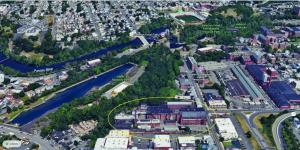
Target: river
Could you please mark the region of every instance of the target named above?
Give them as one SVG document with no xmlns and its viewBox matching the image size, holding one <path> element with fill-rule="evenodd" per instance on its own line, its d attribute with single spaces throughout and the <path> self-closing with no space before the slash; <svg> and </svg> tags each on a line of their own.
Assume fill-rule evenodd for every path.
<svg viewBox="0 0 300 150">
<path fill-rule="evenodd" d="M 79 98 L 83 96 L 90 90 L 94 87 L 96 86 L 100 86 L 104 85 L 109 82 L 114 78 L 121 75 L 125 74 L 129 69 L 133 67 L 133 64 L 126 64 L 104 73 L 95 78 L 93 78 L 89 80 L 72 87 L 58 94 L 44 103 L 34 108 L 27 111 L 23 112 L 10 122 L 21 126 L 26 124 L 40 117 L 48 112 L 60 106 L 65 103 L 69 102 L 77 98 Z"/>
<path fill-rule="evenodd" d="M 68 63 L 96 58 L 104 55 L 110 52 L 116 51 L 129 46 L 140 46 L 143 44 L 142 43 L 139 38 L 135 38 L 135 39 L 130 41 L 126 43 L 116 45 L 106 48 L 101 49 L 94 52 L 89 53 L 78 57 L 73 59 L 68 60 L 63 62 L 47 66 L 36 66 L 19 62 L 11 58 L 7 58 L 4 54 L 0 52 L 0 64 L 2 64 L 4 66 L 11 68 L 20 72 L 25 73 L 35 71 L 49 71 L 57 69 L 61 69 Z"/>
</svg>

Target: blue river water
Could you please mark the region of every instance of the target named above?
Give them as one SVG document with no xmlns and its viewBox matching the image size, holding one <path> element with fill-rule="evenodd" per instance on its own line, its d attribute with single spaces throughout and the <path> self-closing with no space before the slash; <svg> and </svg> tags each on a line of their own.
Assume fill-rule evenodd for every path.
<svg viewBox="0 0 300 150">
<path fill-rule="evenodd" d="M 68 63 L 85 60 L 91 59 L 102 56 L 110 52 L 116 51 L 129 46 L 138 46 L 142 45 L 142 43 L 139 38 L 134 39 L 126 43 L 121 44 L 112 46 L 107 48 L 104 48 L 94 52 L 72 59 L 59 63 L 47 66 L 37 66 L 26 64 L 21 63 L 13 59 L 9 58 L 7 58 L 4 54 L 0 52 L 0 64 L 5 65 L 3 66 L 9 67 L 20 72 L 25 73 L 35 71 L 43 71 L 50 70 L 61 69 Z"/>
<path fill-rule="evenodd" d="M 90 90 L 94 87 L 97 86 L 101 86 L 111 81 L 112 79 L 125 73 L 131 68 L 133 67 L 133 64 L 125 64 L 108 72 L 104 73 L 96 78 L 93 78 L 66 90 L 58 94 L 44 103 L 34 108 L 27 111 L 21 113 L 21 114 L 11 121 L 11 123 L 20 125 L 21 126 L 30 122 L 40 117 L 44 114 L 60 106 L 65 103 L 69 102 L 75 99 L 83 96 Z"/>
</svg>

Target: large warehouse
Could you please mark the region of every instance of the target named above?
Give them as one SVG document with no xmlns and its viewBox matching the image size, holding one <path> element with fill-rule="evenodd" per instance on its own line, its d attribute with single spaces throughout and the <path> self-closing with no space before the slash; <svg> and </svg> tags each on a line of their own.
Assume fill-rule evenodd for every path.
<svg viewBox="0 0 300 150">
<path fill-rule="evenodd" d="M 288 83 L 284 81 L 274 81 L 264 88 L 269 96 L 279 108 L 289 108 L 295 103 L 300 103 L 300 95 L 298 95 Z"/>
<path fill-rule="evenodd" d="M 247 65 L 246 68 L 251 75 L 264 89 L 268 95 L 277 106 L 279 108 L 283 109 L 288 108 L 295 107 L 295 104 L 299 105 L 300 101 L 300 95 L 299 95 L 293 90 L 292 86 L 285 81 L 271 81 L 276 78 L 277 78 L 278 74 L 276 70 L 267 67 L 263 65 Z"/>
<path fill-rule="evenodd" d="M 239 66 L 236 66 L 232 67 L 232 69 L 233 72 L 240 81 L 245 88 L 249 93 L 250 95 L 253 99 L 257 99 L 258 100 L 263 98 L 263 95 L 262 94 L 257 87 L 257 86 L 253 85 L 255 84 L 251 82 L 253 81 L 250 81 L 250 80 L 244 73 Z M 243 88 L 239 89 L 242 90 L 242 89 Z M 241 90 L 240 92 L 242 92 Z"/>
<path fill-rule="evenodd" d="M 219 133 L 221 137 L 223 137 L 225 141 L 229 140 L 236 139 L 238 138 L 238 134 L 230 118 L 215 118 L 214 120 L 218 130 L 218 134 Z"/>
</svg>

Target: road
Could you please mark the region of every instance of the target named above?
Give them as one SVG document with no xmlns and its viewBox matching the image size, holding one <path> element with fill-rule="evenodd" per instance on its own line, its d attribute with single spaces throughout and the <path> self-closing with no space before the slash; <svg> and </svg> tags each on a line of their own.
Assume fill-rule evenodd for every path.
<svg viewBox="0 0 300 150">
<path fill-rule="evenodd" d="M 249 140 L 246 136 L 243 130 L 238 122 L 235 117 L 231 116 L 230 117 L 230 118 L 233 124 L 234 125 L 239 136 L 242 140 L 241 140 L 244 144 L 246 150 L 251 150 L 253 149 L 251 144 L 250 144 Z"/>
<path fill-rule="evenodd" d="M 91 19 L 92 23 L 94 24 L 95 30 L 97 33 L 97 38 L 99 39 L 101 37 L 101 33 L 99 27 L 99 26 L 95 17 L 95 15 L 92 11 L 93 6 L 92 3 L 89 3 L 85 6 L 87 6 L 87 10 Z"/>
<path fill-rule="evenodd" d="M 292 114 L 291 113 L 287 113 L 285 114 L 284 114 L 278 117 L 275 121 L 272 126 L 272 132 L 275 144 L 276 144 L 277 149 L 282 150 L 280 149 L 284 149 L 281 139 L 282 136 L 281 135 L 280 127 L 283 121 L 290 117 L 292 117 Z M 295 114 L 299 114 L 300 112 L 300 111 L 296 111 Z"/>
<path fill-rule="evenodd" d="M 137 36 L 137 38 L 138 38 L 142 41 L 143 45 L 140 47 L 136 49 L 133 49 L 131 48 L 122 52 L 123 53 L 119 53 L 114 57 L 116 58 L 120 58 L 124 56 L 131 55 L 133 55 L 139 52 L 148 48 L 149 48 L 150 44 L 148 42 L 145 38 L 144 36 Z"/>
<path fill-rule="evenodd" d="M 277 20 L 277 19 L 273 21 L 275 23 L 286 24 L 284 25 L 289 24 L 296 25 L 294 26 L 300 25 L 300 23 L 298 19 L 283 19 Z"/>
<path fill-rule="evenodd" d="M 275 147 L 271 147 L 267 144 L 265 140 L 259 131 L 257 127 L 254 122 L 254 118 L 259 115 L 261 114 L 268 113 L 275 114 L 273 113 L 278 113 L 283 111 L 285 110 L 275 109 L 273 110 L 265 110 L 255 111 L 247 117 L 245 114 L 241 113 L 244 118 L 246 121 L 249 128 L 251 132 L 258 142 L 261 148 L 264 149 L 275 149 Z M 280 126 L 278 125 L 282 122 L 276 121 L 275 121 L 273 125 L 275 124 L 275 126 Z M 287 111 L 296 111 L 300 113 L 299 109 L 292 109 L 290 110 Z M 278 132 L 273 133 L 273 136 L 277 136 L 275 137 L 278 138 Z M 239 112 L 239 110 L 235 110 L 232 112 Z M 275 139 L 274 139 L 276 144 L 278 143 Z M 279 120 L 283 119 L 285 118 L 279 118 Z M 273 127 L 272 126 L 272 131 L 273 131 Z M 280 141 L 280 139 L 278 140 L 279 141 Z M 288 114 L 290 114 L 289 112 Z M 277 145 L 276 146 L 277 148 Z"/>
<path fill-rule="evenodd" d="M 197 98 L 194 99 L 200 100 L 203 105 L 204 103 L 203 97 L 202 95 L 202 91 L 201 93 L 200 88 L 198 84 L 196 84 L 192 74 L 187 65 L 185 60 L 183 60 L 185 69 L 187 71 L 187 75 L 190 82 L 194 88 L 195 89 Z M 214 124 L 211 120 L 210 115 L 207 115 L 207 119 L 209 131 L 217 146 L 219 150 L 222 150 L 223 148 L 223 147 L 220 142 L 215 129 Z M 208 112 L 207 108 L 204 107 L 206 110 Z"/>
<path fill-rule="evenodd" d="M 264 113 L 279 113 L 276 111 L 270 110 L 266 110 L 268 111 L 255 112 L 248 117 L 246 116 L 242 113 L 242 115 L 246 121 L 249 129 L 250 129 L 251 132 L 254 136 L 262 149 L 273 149 L 275 148 L 269 147 L 269 146 L 266 142 L 264 138 L 259 131 L 254 122 L 254 118 L 258 115 Z"/>
<path fill-rule="evenodd" d="M 0 132 L 5 134 L 9 134 L 13 133 L 16 136 L 21 139 L 25 138 L 29 140 L 31 142 L 38 144 L 42 150 L 58 150 L 58 148 L 57 148 L 50 143 L 49 141 L 42 139 L 42 137 L 25 132 L 19 130 L 18 128 L 12 127 L 5 125 L 0 125 Z"/>
</svg>

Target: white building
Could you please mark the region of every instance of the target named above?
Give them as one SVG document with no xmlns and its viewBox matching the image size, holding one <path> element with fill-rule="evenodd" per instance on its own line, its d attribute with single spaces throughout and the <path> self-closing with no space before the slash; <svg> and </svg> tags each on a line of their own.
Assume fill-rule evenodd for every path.
<svg viewBox="0 0 300 150">
<path fill-rule="evenodd" d="M 19 148 L 21 147 L 22 143 L 21 141 L 17 140 L 5 140 L 2 144 L 3 147 L 8 149 Z"/>
<path fill-rule="evenodd" d="M 171 148 L 170 137 L 169 135 L 155 135 L 155 137 L 153 141 L 154 145 L 154 148 L 157 149 L 164 149 Z"/>
<path fill-rule="evenodd" d="M 62 71 L 62 72 L 58 74 L 58 77 L 60 81 L 66 80 L 68 77 L 68 75 L 66 71 Z"/>
<path fill-rule="evenodd" d="M 94 66 L 101 63 L 101 60 L 99 59 L 95 59 L 93 60 L 87 61 L 87 64 L 90 66 Z"/>
<path fill-rule="evenodd" d="M 4 76 L 5 78 L 4 74 L 0 74 L 0 83 L 3 83 L 4 81 Z"/>
<path fill-rule="evenodd" d="M 210 100 L 207 102 L 210 108 L 219 109 L 226 109 L 227 107 L 227 105 L 225 101 L 223 100 Z"/>
<path fill-rule="evenodd" d="M 295 127 L 295 128 L 299 129 L 300 127 L 300 123 L 299 119 L 295 117 L 293 122 Z"/>
<path fill-rule="evenodd" d="M 1 5 L 0 8 L 0 16 L 3 16 L 7 14 L 9 10 L 9 5 Z"/>
<path fill-rule="evenodd" d="M 229 140 L 233 139 L 238 138 L 238 135 L 236 130 L 231 120 L 229 119 L 231 118 L 215 118 L 215 123 L 217 127 L 218 131 L 220 135 L 220 136 L 224 138 L 224 140 Z"/>
<path fill-rule="evenodd" d="M 181 136 L 183 137 L 178 137 L 178 141 L 180 148 L 180 150 L 192 150 L 196 148 L 196 142 L 195 142 L 196 140 L 194 136 Z"/>
<path fill-rule="evenodd" d="M 125 81 L 123 82 L 122 82 L 117 85 L 103 94 L 103 95 L 109 99 L 112 97 L 114 97 L 118 95 L 118 94 L 124 90 L 129 86 L 131 85 L 131 84 Z"/>
<path fill-rule="evenodd" d="M 110 137 L 106 138 L 105 144 L 105 148 L 110 149 L 126 149 L 128 148 L 129 140 L 128 138 L 124 137 Z"/>
<path fill-rule="evenodd" d="M 129 145 L 131 141 L 131 138 L 129 130 L 111 130 L 109 134 L 104 138 L 98 138 L 95 145 L 94 150 L 127 150 Z"/>
<path fill-rule="evenodd" d="M 218 50 L 219 52 L 221 49 L 220 50 L 221 46 L 222 45 L 207 45 L 206 47 L 200 48 L 197 50 L 204 53 Z"/>
<path fill-rule="evenodd" d="M 128 120 L 135 119 L 133 115 L 131 113 L 130 115 L 123 113 L 119 113 L 121 114 L 117 114 L 115 117 L 116 120 Z"/>
<path fill-rule="evenodd" d="M 117 86 L 113 88 L 112 95 L 112 96 L 116 96 L 117 94 L 121 92 L 125 89 L 130 85 L 128 82 L 123 82 L 117 85 Z"/>
</svg>

